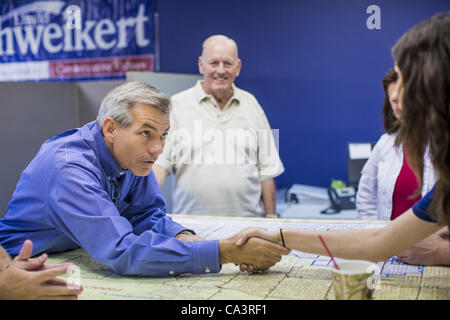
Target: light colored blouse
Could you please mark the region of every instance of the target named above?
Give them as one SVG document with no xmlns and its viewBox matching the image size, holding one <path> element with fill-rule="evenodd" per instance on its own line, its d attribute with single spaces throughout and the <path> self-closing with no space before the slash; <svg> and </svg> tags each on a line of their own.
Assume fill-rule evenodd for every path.
<svg viewBox="0 0 450 320">
<path fill-rule="evenodd" d="M 392 212 L 392 203 L 394 188 L 403 163 L 403 156 L 402 145 L 395 146 L 396 134 L 389 134 L 385 133 L 379 140 L 372 151 L 371 155 L 362 170 L 362 174 L 358 188 L 356 204 L 359 218 L 365 220 L 390 220 Z M 422 190 L 422 196 L 432 189 L 437 179 L 437 175 L 431 163 L 429 151 L 427 147 L 424 157 L 424 164 Z"/>
</svg>

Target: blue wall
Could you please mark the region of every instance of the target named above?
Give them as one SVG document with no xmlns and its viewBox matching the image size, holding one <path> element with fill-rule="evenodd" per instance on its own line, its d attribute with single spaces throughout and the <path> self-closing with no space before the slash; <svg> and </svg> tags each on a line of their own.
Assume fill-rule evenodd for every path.
<svg viewBox="0 0 450 320">
<path fill-rule="evenodd" d="M 437 13 L 450 10 L 450 0 L 370 0 L 315 0 L 280 0 L 276 1 L 258 0 L 234 0 L 222 1 L 200 0 L 159 0 L 160 22 L 161 72 L 198 73 L 197 59 L 201 52 L 201 42 L 211 34 L 224 34 L 236 40 L 243 65 L 240 77 L 236 81 L 236 85 L 255 94 L 264 109 L 272 127 L 280 129 L 280 155 L 286 169 L 285 173 L 276 179 L 277 187 L 288 187 L 294 183 L 328 186 L 332 178 L 347 180 L 347 142 L 376 141 L 383 132 L 381 113 L 383 94 L 381 80 L 393 63 L 390 50 L 400 36 L 415 24 Z M 381 30 L 369 30 L 366 26 L 367 6 L 377 4 L 381 10 Z"/>
</svg>

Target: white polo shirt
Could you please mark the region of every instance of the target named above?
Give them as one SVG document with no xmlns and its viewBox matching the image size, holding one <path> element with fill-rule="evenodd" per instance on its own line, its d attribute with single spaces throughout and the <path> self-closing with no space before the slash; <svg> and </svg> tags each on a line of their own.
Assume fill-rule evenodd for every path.
<svg viewBox="0 0 450 320">
<path fill-rule="evenodd" d="M 284 171 L 270 126 L 264 112 L 256 99 L 252 94 L 233 86 L 234 93 L 222 111 L 213 96 L 205 93 L 202 87 L 203 81 L 199 80 L 195 86 L 173 96 L 171 100 L 173 107 L 170 114 L 170 130 L 163 153 L 159 157 L 156 163 L 175 175 L 175 181 L 173 187 L 173 213 L 207 215 L 244 216 L 251 217 L 264 215 L 260 202 L 261 196 L 261 182 L 279 175 Z"/>
</svg>

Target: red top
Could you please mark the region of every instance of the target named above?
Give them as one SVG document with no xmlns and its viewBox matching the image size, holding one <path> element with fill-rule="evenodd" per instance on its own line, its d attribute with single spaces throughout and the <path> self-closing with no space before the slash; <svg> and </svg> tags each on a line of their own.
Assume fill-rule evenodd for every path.
<svg viewBox="0 0 450 320">
<path fill-rule="evenodd" d="M 393 194 L 392 205 L 392 209 L 391 220 L 393 220 L 405 212 L 413 206 L 417 201 L 421 199 L 421 194 L 417 197 L 410 199 L 409 197 L 414 194 L 418 187 L 418 182 L 417 178 L 408 163 L 409 161 L 409 156 L 404 147 L 403 148 L 403 164 L 399 174 L 397 178 Z"/>
</svg>

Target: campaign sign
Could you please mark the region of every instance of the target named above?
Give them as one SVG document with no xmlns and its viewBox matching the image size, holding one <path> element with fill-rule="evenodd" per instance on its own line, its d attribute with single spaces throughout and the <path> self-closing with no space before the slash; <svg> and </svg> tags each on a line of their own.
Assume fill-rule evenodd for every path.
<svg viewBox="0 0 450 320">
<path fill-rule="evenodd" d="M 55 80 L 60 81 L 73 80 L 125 78 L 127 71 L 153 71 L 155 51 L 154 17 L 156 0 L 13 0 L 0 2 L 0 81 L 20 81 L 27 80 L 42 81 Z"/>
</svg>

